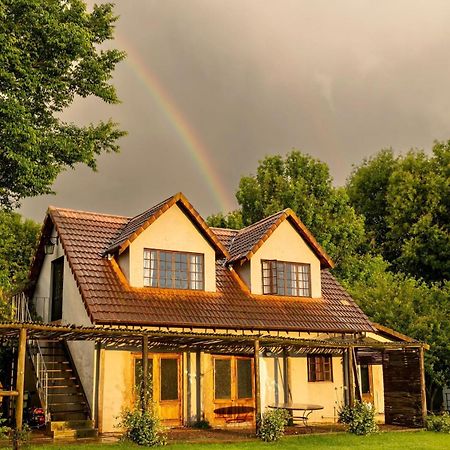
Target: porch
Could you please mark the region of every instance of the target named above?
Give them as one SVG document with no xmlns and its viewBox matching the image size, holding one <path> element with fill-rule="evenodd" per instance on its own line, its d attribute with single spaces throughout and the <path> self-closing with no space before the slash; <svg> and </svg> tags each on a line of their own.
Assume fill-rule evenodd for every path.
<svg viewBox="0 0 450 450">
<path fill-rule="evenodd" d="M 240 355 L 252 360 L 253 391 L 252 403 L 249 407 L 254 409 L 252 425 L 256 425 L 255 419 L 261 415 L 261 360 L 269 355 L 276 355 L 285 369 L 284 383 L 286 387 L 276 399 L 280 403 L 289 402 L 293 384 L 290 367 L 294 358 L 309 355 L 339 355 L 343 360 L 344 402 L 351 404 L 357 399 L 363 399 L 363 393 L 357 363 L 363 362 L 367 365 L 383 365 L 385 415 L 386 423 L 410 426 L 421 426 L 426 410 L 423 369 L 423 345 L 415 342 L 375 342 L 364 338 L 319 340 L 277 336 L 270 334 L 257 334 L 249 332 L 196 333 L 189 330 L 169 331 L 141 329 L 107 328 L 94 328 L 19 322 L 0 324 L 0 342 L 9 343 L 17 348 L 17 367 L 14 385 L 0 394 L 16 398 L 14 410 L 16 429 L 21 429 L 23 421 L 25 362 L 27 347 L 36 375 L 36 386 L 47 420 L 51 420 L 48 411 L 48 386 L 45 380 L 46 375 L 35 353 L 36 342 L 53 340 L 61 342 L 86 341 L 94 343 L 96 355 L 94 401 L 89 413 L 94 424 L 99 424 L 99 404 L 99 385 L 102 371 L 101 350 L 111 348 L 140 349 L 142 361 L 143 379 L 149 370 L 149 351 L 179 352 L 190 356 L 183 364 L 183 370 L 189 374 L 191 362 L 202 365 L 201 354 L 227 355 Z M 197 388 L 194 393 L 187 388 L 183 394 L 183 401 L 189 404 L 196 414 L 195 420 L 200 421 L 205 417 L 201 402 L 202 378 L 196 375 Z M 182 425 L 192 425 L 193 419 L 183 414 Z M 143 408 L 149 399 L 142 395 Z"/>
</svg>

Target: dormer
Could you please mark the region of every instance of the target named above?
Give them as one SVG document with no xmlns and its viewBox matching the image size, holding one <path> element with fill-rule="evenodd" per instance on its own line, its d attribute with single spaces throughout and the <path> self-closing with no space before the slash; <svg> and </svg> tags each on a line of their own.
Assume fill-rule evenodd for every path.
<svg viewBox="0 0 450 450">
<path fill-rule="evenodd" d="M 113 256 L 128 282 L 130 286 L 140 288 L 181 289 L 216 292 L 216 259 L 225 259 L 228 255 L 227 251 L 197 212 L 181 193 L 180 193 L 133 218 L 122 228 L 105 253 Z"/>
<path fill-rule="evenodd" d="M 332 261 L 292 210 L 288 209 L 277 213 L 237 232 L 230 246 L 230 261 L 236 271 L 249 288 L 253 294 L 295 297 L 318 298 L 322 297 L 321 286 L 321 269 L 334 267 Z"/>
</svg>

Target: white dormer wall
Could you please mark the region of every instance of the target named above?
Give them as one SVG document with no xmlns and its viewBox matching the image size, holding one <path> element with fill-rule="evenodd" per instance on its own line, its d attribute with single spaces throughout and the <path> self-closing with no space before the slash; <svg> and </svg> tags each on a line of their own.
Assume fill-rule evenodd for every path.
<svg viewBox="0 0 450 450">
<path fill-rule="evenodd" d="M 122 271 L 127 278 L 131 286 L 136 287 L 143 287 L 143 256 L 145 248 L 186 252 L 199 253 L 204 255 L 204 263 L 205 291 L 216 292 L 215 261 L 215 250 L 203 236 L 181 209 L 175 204 L 159 217 L 130 244 L 129 250 L 120 255 L 118 263 Z"/>
<path fill-rule="evenodd" d="M 264 243 L 251 258 L 249 263 L 245 264 L 237 270 L 243 280 L 249 287 L 253 294 L 263 294 L 262 275 L 262 260 L 277 260 L 291 262 L 310 264 L 311 270 L 311 297 L 316 298 L 321 298 L 321 272 L 319 259 L 299 234 L 289 222 L 290 221 L 286 220 L 281 223 Z"/>
</svg>

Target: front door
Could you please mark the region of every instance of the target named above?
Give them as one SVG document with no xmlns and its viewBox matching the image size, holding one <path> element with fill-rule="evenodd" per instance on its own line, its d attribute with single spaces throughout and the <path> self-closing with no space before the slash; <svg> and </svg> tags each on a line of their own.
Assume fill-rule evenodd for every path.
<svg viewBox="0 0 450 450">
<path fill-rule="evenodd" d="M 177 354 L 162 353 L 158 354 L 149 354 L 149 372 L 151 375 L 152 397 L 160 417 L 164 425 L 171 426 L 176 426 L 181 425 L 182 421 L 181 371 L 181 355 Z M 135 362 L 135 385 L 139 386 L 139 379 L 142 373 L 142 359 L 136 355 Z"/>
<path fill-rule="evenodd" d="M 254 371 L 252 358 L 235 356 L 213 356 L 214 388 L 214 395 L 213 399 L 214 405 L 214 425 L 221 426 L 233 423 L 238 423 L 253 422 L 255 415 L 254 386 Z"/>
<path fill-rule="evenodd" d="M 369 403 L 373 403 L 374 399 L 373 390 L 372 365 L 365 365 L 361 364 L 360 367 L 360 373 L 362 400 Z"/>
</svg>

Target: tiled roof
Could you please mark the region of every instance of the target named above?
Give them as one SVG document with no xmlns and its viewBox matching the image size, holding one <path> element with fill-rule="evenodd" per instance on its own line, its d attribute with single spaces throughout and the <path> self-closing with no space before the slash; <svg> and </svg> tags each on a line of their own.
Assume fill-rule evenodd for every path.
<svg viewBox="0 0 450 450">
<path fill-rule="evenodd" d="M 231 244 L 234 238 L 239 231 L 239 230 L 220 228 L 214 227 L 209 228 L 215 233 L 218 238 L 226 248 L 230 249 Z"/>
<path fill-rule="evenodd" d="M 235 261 L 247 256 L 249 252 L 253 249 L 255 245 L 259 243 L 266 233 L 273 227 L 274 227 L 283 215 L 285 211 L 281 211 L 268 217 L 239 231 L 234 238 L 229 248 L 230 256 L 230 262 Z"/>
<path fill-rule="evenodd" d="M 102 250 L 104 255 L 115 253 L 117 251 L 120 253 L 144 230 L 160 216 L 171 207 L 176 204 L 187 214 L 195 225 L 213 247 L 218 255 L 229 258 L 228 250 L 222 244 L 215 234 L 211 231 L 204 220 L 193 207 L 182 193 L 180 192 L 132 218 L 128 218 L 127 220 Z"/>
<path fill-rule="evenodd" d="M 309 231 L 292 210 L 290 208 L 278 212 L 247 227 L 237 231 L 229 246 L 230 257 L 227 262 L 234 262 L 245 258 L 250 259 L 284 220 L 288 220 L 302 237 L 307 244 L 320 260 L 321 268 L 333 268 L 334 264 L 331 259 Z"/>
<path fill-rule="evenodd" d="M 212 292 L 147 288 L 132 288 L 126 282 L 115 261 L 102 256 L 103 251 L 129 222 L 130 218 L 51 208 L 47 220 L 55 224 L 72 271 L 91 320 L 97 324 L 117 324 L 217 328 L 275 330 L 353 332 L 373 330 L 368 319 L 328 271 L 322 271 L 323 299 L 310 299 L 255 295 L 250 294 L 234 272 L 218 262 L 216 266 L 217 282 L 217 292 Z M 231 232 L 214 231 L 225 240 L 230 238 Z"/>
</svg>

